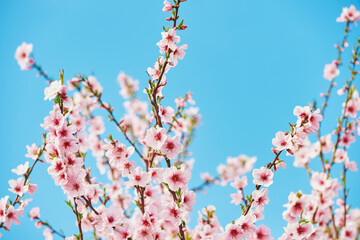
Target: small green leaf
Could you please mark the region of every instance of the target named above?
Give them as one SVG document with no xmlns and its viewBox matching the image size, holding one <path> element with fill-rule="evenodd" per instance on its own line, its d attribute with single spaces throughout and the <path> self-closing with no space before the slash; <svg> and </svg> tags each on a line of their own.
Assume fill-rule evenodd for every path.
<svg viewBox="0 0 360 240">
<path fill-rule="evenodd" d="M 74 210 L 74 209 L 70 200 L 69 201 L 65 201 L 65 202 L 72 210 L 73 212 Z"/>
<path fill-rule="evenodd" d="M 61 100 L 58 94 L 54 100 L 54 101 L 56 104 L 60 104 L 61 102 Z"/>
</svg>

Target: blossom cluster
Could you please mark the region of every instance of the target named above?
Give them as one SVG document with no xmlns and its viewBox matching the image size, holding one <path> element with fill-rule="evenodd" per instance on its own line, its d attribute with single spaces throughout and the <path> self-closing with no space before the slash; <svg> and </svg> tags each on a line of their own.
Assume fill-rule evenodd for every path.
<svg viewBox="0 0 360 240">
<path fill-rule="evenodd" d="M 10 230 L 11 224 L 20 224 L 19 216 L 23 216 L 26 207 L 32 199 L 23 199 L 26 194 L 33 195 L 37 190 L 37 185 L 30 182 L 30 175 L 36 164 L 46 164 L 48 174 L 53 178 L 55 185 L 62 189 L 67 198 L 66 204 L 74 214 L 79 232 L 66 235 L 47 222 L 41 219 L 39 206 L 32 208 L 28 215 L 37 228 L 43 228 L 43 234 L 46 240 L 52 240 L 55 235 L 67 240 L 84 239 L 91 234 L 96 239 L 126 240 L 133 239 L 155 240 L 178 239 L 185 240 L 206 239 L 235 240 L 239 239 L 272 240 L 270 228 L 258 222 L 265 218 L 264 209 L 270 203 L 269 192 L 277 171 L 287 165 L 281 153 L 294 158 L 293 166 L 304 168 L 307 172 L 311 189 L 311 193 L 304 193 L 300 190 L 289 194 L 282 217 L 286 222 L 283 235 L 279 239 L 285 240 L 340 239 L 358 239 L 360 232 L 360 210 L 351 207 L 347 200 L 349 189 L 346 183 L 346 173 L 358 171 L 357 163 L 349 158 L 348 150 L 360 132 L 360 99 L 354 83 L 355 77 L 360 73 L 355 70 L 360 56 L 360 41 L 353 49 L 350 64 L 351 78 L 337 92 L 339 96 L 345 96 L 337 126 L 331 133 L 322 135 L 320 131 L 331 90 L 337 86 L 336 79 L 340 74 L 339 68 L 342 64 L 342 52 L 349 46 L 347 39 L 351 24 L 355 24 L 360 18 L 360 12 L 353 6 L 344 9 L 337 21 L 346 23 L 344 41 L 337 46 L 338 58 L 325 66 L 323 75 L 330 83 L 327 93 L 321 95 L 325 101 L 319 109 L 315 103 L 308 106 L 296 106 L 293 111 L 296 121 L 288 131 L 277 131 L 272 141 L 272 152 L 275 158 L 266 164 L 244 154 L 234 157 L 228 157 L 225 164 L 219 164 L 215 178 L 206 172 L 201 175 L 203 183 L 196 188 L 189 188 L 194 160 L 189 147 L 202 118 L 191 92 L 175 99 L 172 107 L 161 102 L 165 97 L 161 92 L 168 82 L 166 74 L 184 58 L 188 44 L 180 45 L 179 32 L 187 28 L 183 21 L 178 22 L 180 5 L 187 0 L 174 0 L 174 4 L 164 0 L 163 12 L 172 12 L 167 19 L 173 26 L 163 28 L 162 39 L 156 44 L 161 54 L 153 66 L 147 69 L 149 86 L 144 89 L 143 93 L 149 101 L 141 100 L 139 82 L 121 71 L 117 77 L 125 111 L 122 117 L 118 117 L 115 108 L 103 100 L 105 95 L 103 87 L 95 76 L 77 75 L 67 81 L 64 80 L 64 71 L 60 72 L 59 80 L 51 79 L 36 62 L 32 54 L 32 44 L 24 43 L 16 49 L 15 57 L 22 70 L 34 69 L 50 83 L 44 90 L 44 99 L 52 102 L 53 106 L 41 125 L 44 130 L 42 145 L 33 144 L 27 147 L 26 157 L 32 159 L 32 164 L 27 161 L 11 171 L 20 177 L 9 180 L 9 191 L 15 194 L 15 200 L 7 195 L 0 199 L 0 229 Z M 216 215 L 216 206 L 210 205 L 201 209 L 197 223 L 192 229 L 189 225 L 190 216 L 198 194 L 211 184 L 225 186 L 228 182 L 236 191 L 229 196 L 231 203 L 239 206 L 239 217 L 222 227 Z M 101 181 L 87 163 L 94 159 L 100 174 L 107 176 L 107 181 Z M 338 178 L 333 171 L 334 165 L 343 167 L 342 175 Z M 320 160 L 322 169 L 310 168 L 311 162 Z M 105 120 L 113 124 L 118 131 L 110 133 Z M 102 115 L 101 111 L 108 115 L 108 120 Z M 253 168 L 258 162 L 262 166 Z M 246 174 L 251 172 L 252 179 Z"/>
</svg>

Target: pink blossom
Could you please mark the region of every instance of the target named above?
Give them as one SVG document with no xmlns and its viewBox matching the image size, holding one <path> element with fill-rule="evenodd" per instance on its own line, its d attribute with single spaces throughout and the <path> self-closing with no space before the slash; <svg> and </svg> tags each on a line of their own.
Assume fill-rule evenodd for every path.
<svg viewBox="0 0 360 240">
<path fill-rule="evenodd" d="M 54 175 L 56 179 L 58 177 L 63 173 L 65 173 L 65 166 L 64 162 L 60 159 L 58 158 L 54 158 L 51 162 L 51 166 L 48 167 L 48 173 L 54 177 Z M 61 183 L 55 180 L 55 184 L 58 185 Z"/>
<path fill-rule="evenodd" d="M 119 224 L 120 224 L 122 219 L 121 218 L 119 213 L 122 213 L 122 209 L 115 205 L 111 205 L 111 207 L 104 210 L 104 211 L 101 215 L 102 221 L 103 219 L 102 226 L 103 228 L 108 230 L 109 231 L 114 227 Z"/>
<path fill-rule="evenodd" d="M 163 128 L 157 128 L 159 129 L 153 128 L 151 128 L 147 130 L 145 138 L 146 145 L 157 150 L 160 150 L 166 139 L 166 130 Z"/>
<path fill-rule="evenodd" d="M 77 129 L 72 125 L 68 126 L 68 125 L 64 120 L 60 125 L 56 132 L 58 137 L 63 138 L 71 138 L 74 133 L 76 133 Z"/>
<path fill-rule="evenodd" d="M 134 95 L 139 89 L 139 82 L 138 80 L 134 80 L 129 76 L 122 72 L 120 72 L 117 78 L 117 80 L 121 88 L 120 93 L 123 98 L 128 98 Z"/>
<path fill-rule="evenodd" d="M 334 161 L 337 163 L 339 163 L 343 162 L 348 159 L 348 156 L 346 151 L 342 149 L 337 149 L 335 153 L 335 157 Z"/>
<path fill-rule="evenodd" d="M 356 10 L 355 6 L 353 5 L 352 4 L 349 8 L 345 7 L 342 10 L 341 16 L 336 19 L 337 22 L 352 22 L 356 24 L 356 23 L 360 18 L 360 12 Z"/>
<path fill-rule="evenodd" d="M 113 142 L 108 142 L 107 144 L 103 145 L 103 149 L 107 150 L 105 154 L 105 156 L 109 158 L 109 161 L 111 165 L 118 168 L 121 164 L 125 164 L 126 163 L 128 158 L 133 154 L 134 150 L 132 146 L 128 148 L 124 145 L 125 144 L 119 143 L 117 140 Z"/>
<path fill-rule="evenodd" d="M 267 198 L 268 190 L 267 188 L 264 188 L 260 190 L 254 190 L 252 194 L 253 203 L 252 204 L 253 207 L 258 205 L 263 206 L 268 204 L 269 200 L 268 196 Z"/>
<path fill-rule="evenodd" d="M 164 4 L 164 6 L 162 10 L 164 12 L 168 12 L 172 10 L 172 5 L 166 0 L 165 0 L 163 4 Z"/>
<path fill-rule="evenodd" d="M 107 150 L 105 154 L 105 156 L 109 158 L 110 161 L 109 161 L 111 165 L 121 170 L 121 164 L 122 166 L 128 162 L 128 158 L 133 154 L 135 150 L 132 146 L 127 148 L 124 144 L 120 143 L 116 140 L 115 142 L 109 142 L 103 146 L 103 149 Z"/>
<path fill-rule="evenodd" d="M 256 217 L 256 221 L 258 221 L 262 219 L 264 219 L 263 210 L 264 212 L 264 206 L 259 205 L 257 206 L 256 206 L 253 212 L 254 216 Z"/>
<path fill-rule="evenodd" d="M 245 155 L 241 155 L 237 157 L 228 157 L 227 159 L 227 163 L 226 165 L 222 164 L 220 164 L 217 168 L 218 173 L 222 182 L 222 184 L 226 184 L 227 181 L 231 181 L 232 180 L 238 176 L 243 175 L 248 172 L 253 168 L 253 166 L 257 159 L 256 157 L 250 157 Z"/>
<path fill-rule="evenodd" d="M 137 166 L 139 167 L 136 167 L 135 171 L 133 174 L 129 175 L 129 179 L 128 186 L 131 187 L 137 185 L 143 187 L 145 187 L 149 182 L 150 181 L 149 176 L 147 172 L 142 171 L 141 167 Z"/>
<path fill-rule="evenodd" d="M 188 47 L 188 45 L 186 44 L 183 45 L 179 47 L 176 47 L 170 54 L 170 61 L 174 62 L 175 67 L 178 63 L 178 59 L 183 59 L 185 55 L 185 51 Z"/>
<path fill-rule="evenodd" d="M 80 176 L 82 175 L 73 175 L 76 173 L 73 173 L 68 176 L 68 180 L 66 184 L 63 187 L 64 191 L 67 193 L 69 198 L 71 198 L 81 196 L 85 194 L 86 189 L 85 189 L 83 177 Z"/>
<path fill-rule="evenodd" d="M 30 218 L 31 216 L 31 220 L 34 220 L 36 218 L 40 218 L 40 208 L 38 207 L 34 207 L 34 209 L 33 207 L 29 213 Z"/>
<path fill-rule="evenodd" d="M 25 164 L 22 164 L 18 165 L 16 169 L 12 169 L 12 172 L 18 175 L 24 175 L 27 171 L 29 168 L 29 162 L 27 162 L 29 161 L 25 162 Z"/>
<path fill-rule="evenodd" d="M 54 110 L 50 112 L 49 116 L 45 117 L 43 127 L 46 130 L 48 130 L 52 132 L 56 132 L 56 131 L 61 125 L 64 120 L 65 120 L 63 116 L 58 109 L 54 109 Z"/>
<path fill-rule="evenodd" d="M 53 233 L 49 228 L 45 228 L 43 231 L 43 234 L 45 238 L 45 240 L 53 240 Z"/>
<path fill-rule="evenodd" d="M 230 195 L 232 199 L 231 203 L 236 204 L 234 205 L 239 205 L 243 199 L 243 196 L 242 191 L 237 191 L 237 193 L 234 193 Z"/>
<path fill-rule="evenodd" d="M 319 129 L 320 123 L 322 120 L 322 116 L 320 113 L 320 109 L 313 111 L 307 106 L 303 107 L 297 106 L 294 109 L 294 115 L 298 117 L 297 123 L 296 125 L 298 128 L 303 127 L 303 131 L 307 134 L 312 133 Z M 306 135 L 303 136 L 306 137 Z"/>
<path fill-rule="evenodd" d="M 350 131 L 346 131 L 346 132 L 342 134 L 340 139 L 339 146 L 343 146 L 347 148 L 349 148 L 351 143 L 355 142 L 355 138 L 351 132 Z"/>
<path fill-rule="evenodd" d="M 349 240 L 355 240 L 357 237 L 357 232 L 358 232 L 356 224 L 347 224 L 346 226 L 341 229 L 340 234 L 340 239 Z"/>
<path fill-rule="evenodd" d="M 286 165 L 287 166 L 285 162 L 283 161 L 277 161 L 277 162 L 274 166 L 274 171 L 278 171 L 280 168 L 281 167 L 284 169 L 286 169 Z"/>
<path fill-rule="evenodd" d="M 327 174 L 322 172 L 315 172 L 314 174 L 313 172 L 310 182 L 311 186 L 316 190 L 319 190 L 321 192 L 325 190 L 330 184 L 327 177 Z"/>
<path fill-rule="evenodd" d="M 75 138 L 72 136 L 73 137 L 65 138 L 60 139 L 59 144 L 59 149 L 60 153 L 64 155 L 66 153 L 76 153 L 78 151 L 79 147 Z"/>
<path fill-rule="evenodd" d="M 11 188 L 8 190 L 10 191 L 20 196 L 21 196 L 28 191 L 28 185 L 25 186 L 25 179 L 22 177 L 21 177 L 16 180 L 16 181 L 12 179 L 8 182 Z"/>
<path fill-rule="evenodd" d="M 36 192 L 38 192 L 37 189 L 37 184 L 30 184 L 28 185 L 28 189 L 27 193 L 30 195 L 32 195 Z"/>
<path fill-rule="evenodd" d="M 154 79 L 158 79 L 159 77 L 160 72 L 160 68 L 164 65 L 165 61 L 164 57 L 161 56 L 158 60 L 154 65 L 154 69 L 153 69 L 149 67 L 147 70 L 147 71 L 151 76 Z M 169 42 L 161 40 L 159 43 L 160 46 L 167 46 Z M 164 72 L 166 74 L 168 72 L 169 68 L 168 64 Z M 167 80 L 166 79 L 164 75 L 161 80 L 162 82 Z M 156 95 L 160 96 L 159 93 Z M 145 92 L 146 94 L 146 91 Z"/>
<path fill-rule="evenodd" d="M 310 236 L 313 231 L 313 226 L 311 223 L 307 223 L 301 222 L 303 223 L 297 223 L 289 224 L 285 229 L 286 232 L 291 235 L 293 239 L 299 239 L 297 240 L 304 239 L 305 239 Z"/>
<path fill-rule="evenodd" d="M 6 213 L 5 217 L 5 221 L 4 223 L 7 228 L 10 228 L 13 222 L 15 225 L 19 225 L 20 223 L 20 221 L 18 217 L 19 213 L 19 210 L 15 210 L 13 206 L 14 205 L 10 205 L 7 210 Z"/>
<path fill-rule="evenodd" d="M 339 75 L 340 72 L 335 61 L 330 64 L 327 64 L 325 65 L 323 77 L 328 80 L 331 81 L 333 81 L 334 78 Z"/>
<path fill-rule="evenodd" d="M 184 108 L 186 105 L 185 99 L 181 98 L 176 98 L 175 101 L 177 108 Z"/>
<path fill-rule="evenodd" d="M 225 229 L 225 238 L 223 239 L 230 240 L 238 240 L 243 238 L 245 236 L 242 234 L 242 230 L 239 225 L 235 224 L 228 224 Z"/>
<path fill-rule="evenodd" d="M 310 117 L 309 121 L 310 125 L 309 128 L 311 128 L 310 134 L 311 133 L 312 133 L 319 129 L 320 123 L 321 122 L 323 118 L 321 114 L 320 113 L 320 109 L 316 109 L 318 110 L 313 111 Z"/>
<path fill-rule="evenodd" d="M 0 223 L 4 222 L 5 220 L 5 215 L 7 204 L 7 203 L 9 196 L 6 196 L 0 199 Z"/>
<path fill-rule="evenodd" d="M 30 52 L 31 53 L 33 48 L 33 44 L 29 44 L 24 42 L 19 46 L 17 48 L 15 54 L 15 58 L 18 62 L 19 66 L 20 66 L 21 70 L 27 70 L 31 68 L 32 66 L 33 60 L 30 56 Z"/>
<path fill-rule="evenodd" d="M 88 87 L 92 89 L 93 91 L 98 93 L 98 94 L 102 93 L 103 89 L 102 87 L 95 76 L 90 76 L 86 79 L 88 80 L 84 83 L 88 86 L 86 87 Z"/>
<path fill-rule="evenodd" d="M 254 237 L 251 239 L 258 240 L 272 240 L 275 239 L 270 236 L 271 232 L 269 228 L 268 228 L 264 225 L 260 225 L 256 230 L 255 234 L 254 232 Z"/>
<path fill-rule="evenodd" d="M 55 98 L 60 92 L 62 88 L 62 85 L 60 81 L 52 81 L 49 87 L 45 88 L 44 92 L 45 96 L 44 100 L 48 100 L 47 99 L 51 100 Z"/>
<path fill-rule="evenodd" d="M 354 99 L 350 99 L 347 104 L 346 107 L 345 112 L 346 116 L 350 116 L 352 118 L 356 118 L 357 114 L 357 113 L 360 109 L 360 105 L 359 102 Z"/>
<path fill-rule="evenodd" d="M 135 170 L 135 165 L 137 164 L 133 161 L 122 161 L 120 165 L 119 169 L 121 172 L 122 177 L 126 177 L 130 175 L 134 174 Z"/>
<path fill-rule="evenodd" d="M 65 240 L 75 240 L 77 239 L 73 236 L 69 237 L 66 237 Z"/>
<path fill-rule="evenodd" d="M 303 212 L 306 206 L 307 206 L 306 199 L 305 197 L 301 197 L 301 198 L 296 197 L 296 199 L 292 202 L 291 203 L 289 207 L 290 213 L 293 216 L 300 216 L 301 212 Z"/>
<path fill-rule="evenodd" d="M 196 195 L 194 191 L 187 191 L 184 193 L 183 200 L 183 205 L 186 211 L 191 212 L 193 208 L 191 207 L 195 204 L 196 200 L 195 202 Z"/>
<path fill-rule="evenodd" d="M 298 117 L 301 121 L 305 119 L 308 119 L 311 115 L 311 111 L 310 107 L 306 106 L 304 107 L 298 106 L 296 106 L 293 111 L 293 114 Z"/>
<path fill-rule="evenodd" d="M 183 146 L 180 142 L 180 137 L 178 136 L 173 136 L 175 137 L 168 136 L 163 144 L 161 148 L 161 152 L 166 155 L 167 158 L 172 159 L 176 158 L 178 154 L 180 154 L 183 150 Z"/>
<path fill-rule="evenodd" d="M 154 181 L 154 182 L 159 184 L 163 182 L 163 175 L 165 171 L 165 169 L 161 168 L 151 168 L 149 172 L 149 173 L 151 177 Z"/>
<path fill-rule="evenodd" d="M 247 180 L 247 176 L 243 176 L 242 178 L 238 177 L 235 178 L 233 183 L 229 184 L 233 187 L 238 190 L 240 190 L 244 188 L 248 185 Z"/>
<path fill-rule="evenodd" d="M 164 121 L 166 123 L 171 123 L 173 121 L 174 113 L 174 109 L 170 107 L 165 108 L 161 107 L 160 106 L 159 113 L 161 117 Z"/>
<path fill-rule="evenodd" d="M 253 183 L 257 185 L 261 185 L 265 187 L 269 187 L 273 182 L 273 180 L 272 179 L 274 174 L 273 173 L 270 169 L 263 167 L 259 168 L 261 169 L 254 169 L 252 173 L 252 174 L 254 178 Z"/>
<path fill-rule="evenodd" d="M 294 153 L 295 160 L 293 164 L 296 167 L 304 167 L 309 163 L 310 159 L 310 149 L 306 148 L 307 147 L 303 147 Z"/>
<path fill-rule="evenodd" d="M 83 152 L 87 152 L 88 148 L 88 136 L 87 132 L 83 131 L 82 132 L 78 132 L 77 135 L 79 142 L 78 141 L 79 147 L 79 151 L 85 153 Z"/>
<path fill-rule="evenodd" d="M 332 150 L 333 144 L 331 138 L 331 134 L 329 134 L 320 138 L 321 148 L 322 146 L 322 151 L 323 153 L 327 153 L 331 152 L 331 148 Z"/>
<path fill-rule="evenodd" d="M 272 144 L 275 146 L 276 150 L 280 151 L 286 149 L 290 148 L 292 145 L 291 139 L 291 135 L 280 131 L 276 133 L 276 137 L 272 139 Z"/>
<path fill-rule="evenodd" d="M 147 107 L 147 103 L 139 100 L 137 99 L 133 99 L 130 101 L 126 101 L 124 104 L 124 106 L 129 113 L 130 114 L 132 115 L 137 114 L 144 116 L 147 115 L 148 112 Z"/>
<path fill-rule="evenodd" d="M 38 156 L 40 149 L 34 142 L 31 146 L 26 145 L 28 146 L 26 146 L 28 152 L 25 156 L 25 157 L 34 159 L 35 160 Z"/>
<path fill-rule="evenodd" d="M 345 168 L 351 171 L 358 171 L 357 165 L 355 161 L 349 161 L 347 158 L 344 163 L 345 164 Z"/>
<path fill-rule="evenodd" d="M 174 202 L 170 202 L 172 203 L 167 204 L 164 208 L 162 215 L 165 220 L 170 221 L 175 225 L 179 225 L 179 224 L 185 213 L 184 213 L 183 209 L 179 208 Z"/>
<path fill-rule="evenodd" d="M 131 236 L 130 231 L 128 224 L 124 224 L 122 228 L 118 227 L 115 229 L 115 236 L 117 237 L 116 239 L 122 240 L 126 240 Z"/>
<path fill-rule="evenodd" d="M 176 35 L 176 30 L 174 29 L 170 29 L 166 32 L 161 32 L 162 38 L 164 38 L 160 41 L 168 45 L 169 48 L 174 51 L 176 48 L 176 44 L 180 42 L 180 37 Z"/>
<path fill-rule="evenodd" d="M 183 191 L 187 186 L 188 182 L 191 177 L 191 173 L 188 171 L 175 168 L 177 167 L 172 166 L 172 167 L 167 169 L 164 175 L 164 177 L 163 181 L 168 184 L 169 188 L 174 191 L 178 191 L 178 190 L 180 187 Z"/>
<path fill-rule="evenodd" d="M 340 97 L 341 96 L 345 93 L 346 88 L 345 90 L 345 87 L 338 89 L 337 93 Z"/>
<path fill-rule="evenodd" d="M 254 223 L 255 223 L 256 219 L 255 215 L 249 212 L 246 216 L 242 215 L 242 216 L 234 222 L 237 224 L 239 224 L 242 231 L 243 236 L 246 238 L 250 238 L 252 234 L 256 231 L 256 227 Z"/>
</svg>

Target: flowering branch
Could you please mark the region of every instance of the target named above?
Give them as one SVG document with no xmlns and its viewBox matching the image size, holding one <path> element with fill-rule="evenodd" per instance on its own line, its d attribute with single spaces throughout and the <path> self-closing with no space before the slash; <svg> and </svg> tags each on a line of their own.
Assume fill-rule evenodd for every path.
<svg viewBox="0 0 360 240">
<path fill-rule="evenodd" d="M 74 200 L 74 206 L 75 204 L 74 212 L 76 216 L 79 232 L 79 234 L 80 240 L 83 240 L 83 234 L 81 225 L 82 213 L 81 215 L 78 211 L 78 206 L 76 202 L 76 198 L 72 199 Z"/>
<path fill-rule="evenodd" d="M 37 220 L 38 223 L 37 224 L 46 226 L 46 227 L 50 229 L 53 234 L 55 234 L 64 239 L 66 238 L 65 234 L 59 231 L 58 231 L 55 229 L 46 221 L 41 220 L 39 217 L 36 217 L 32 220 Z"/>
<path fill-rule="evenodd" d="M 353 80 L 354 80 L 357 73 L 355 70 L 356 63 L 358 60 L 360 53 L 360 37 L 358 40 L 358 44 L 356 50 L 354 48 L 353 52 L 352 67 L 350 68 L 351 74 L 351 80 L 346 82 L 346 87 L 347 97 L 344 104 L 344 110 L 336 130 L 337 135 L 336 136 L 336 142 L 333 149 L 333 154 L 331 160 L 330 166 L 332 166 L 335 162 L 335 157 L 336 149 L 337 151 L 341 139 L 340 138 L 342 130 L 342 126 L 344 122 L 345 121 L 343 120 L 348 118 L 347 108 L 350 100 L 351 99 L 354 92 L 355 88 L 352 87 Z M 347 132 L 349 126 L 345 126 L 345 128 L 344 132 L 346 133 L 346 130 Z M 331 167 L 330 169 L 329 167 L 328 174 L 330 174 Z"/>
<path fill-rule="evenodd" d="M 16 199 L 8 204 L 8 195 L 0 199 L 0 227 L 8 230 L 12 223 L 20 224 L 18 217 L 31 199 L 21 200 L 25 192 L 31 194 L 37 189 L 27 179 L 44 151 L 46 161 L 49 165 L 47 171 L 70 200 L 66 202 L 76 216 L 79 233 L 65 240 L 84 240 L 87 231 L 92 231 L 95 239 L 165 239 L 177 237 L 182 240 L 208 239 L 273 239 L 270 235 L 270 229 L 263 225 L 258 226 L 257 222 L 263 218 L 264 207 L 269 203 L 268 188 L 273 182 L 274 172 L 287 166 L 280 157 L 283 152 L 295 157 L 294 166 L 306 168 L 312 190 L 310 195 L 300 191 L 290 194 L 282 217 L 288 222 L 281 240 L 320 239 L 356 239 L 359 235 L 359 225 L 358 210 L 347 207 L 348 189 L 346 182 L 347 171 L 357 171 L 356 163 L 349 160 L 346 151 L 354 140 L 356 130 L 360 135 L 360 119 L 354 120 L 360 110 L 360 98 L 353 81 L 357 73 L 354 66 L 358 64 L 360 41 L 353 51 L 351 78 L 337 94 L 346 93 L 342 115 L 333 134 L 337 139 L 334 145 L 331 140 L 331 135 L 321 136 L 320 127 L 339 69 L 351 24 L 360 20 L 360 12 L 353 6 L 344 9 L 337 21 L 346 23 L 345 33 L 342 43 L 337 45 L 338 53 L 337 60 L 325 66 L 323 77 L 331 82 L 321 109 L 316 109 L 316 105 L 310 106 L 295 106 L 293 113 L 298 119 L 287 132 L 278 131 L 272 140 L 274 159 L 259 169 L 253 169 L 256 158 L 243 155 L 227 158 L 226 163 L 218 166 L 216 178 L 207 173 L 200 175 L 204 182 L 195 188 L 188 189 L 193 159 L 188 159 L 191 154 L 189 147 L 201 118 L 196 107 L 186 108 L 187 104 L 194 105 L 191 93 L 187 93 L 184 98 L 175 98 L 176 108 L 161 106 L 162 89 L 167 83 L 166 73 L 178 64 L 178 60 L 184 58 L 187 44 L 180 46 L 180 37 L 176 35 L 177 31 L 187 29 L 183 22 L 177 23 L 180 4 L 186 0 L 174 0 L 174 5 L 165 0 L 163 11 L 173 13 L 168 19 L 172 24 L 161 33 L 162 38 L 157 44 L 161 54 L 152 68 L 147 69 L 149 86 L 144 90 L 151 104 L 151 111 L 147 109 L 148 104 L 135 97 L 139 89 L 138 82 L 123 73 L 119 73 L 120 94 L 125 100 L 124 105 L 126 112 L 121 120 L 116 119 L 112 107 L 102 100 L 102 87 L 94 76 L 78 76 L 64 84 L 64 71 L 60 71 L 60 80 L 52 80 L 35 61 L 31 54 L 33 45 L 24 43 L 16 50 L 15 56 L 22 70 L 36 69 L 50 84 L 44 91 L 45 99 L 53 100 L 53 107 L 41 126 L 47 131 L 44 135 L 44 144 L 41 149 L 34 144 L 28 148 L 28 155 L 35 160 L 30 169 L 28 163 L 19 165 L 13 172 L 26 177 L 9 181 L 10 191 L 17 194 Z M 225 185 L 229 182 L 238 192 L 231 194 L 232 204 L 241 205 L 242 212 L 239 218 L 222 228 L 215 214 L 216 208 L 210 205 L 201 210 L 197 226 L 193 230 L 186 226 L 198 192 L 213 184 Z M 93 115 L 93 110 L 100 107 L 107 111 L 109 119 L 120 129 L 131 146 L 127 147 L 111 135 L 106 140 L 101 137 L 106 129 L 101 116 Z M 108 184 L 93 176 L 90 168 L 85 166 L 85 157 L 90 151 L 97 161 L 97 166 L 101 174 L 108 174 Z M 49 239 L 54 233 L 65 239 L 64 234 L 57 231 L 46 222 L 40 220 L 39 208 L 35 208 L 28 214 L 40 224 L 47 226 L 43 234 Z M 334 163 L 343 163 L 342 184 L 329 174 Z M 322 172 L 310 168 L 309 161 L 318 156 L 322 161 Z M 251 193 L 244 189 L 248 184 L 246 173 L 251 170 L 255 187 Z M 146 171 L 131 158 L 135 151 L 145 163 Z M 312 145 L 309 135 L 315 132 L 319 140 Z M 332 155 L 330 163 L 325 157 L 328 153 Z M 71 96 L 69 91 L 77 89 Z M 343 196 L 339 197 L 340 189 Z M 13 209 L 19 203 L 18 209 Z"/>
<path fill-rule="evenodd" d="M 41 66 L 34 62 L 34 65 L 33 63 L 32 68 L 36 69 L 37 70 L 39 75 L 45 78 L 47 81 L 52 82 L 54 81 L 54 79 L 48 76 L 48 75 L 41 67 Z"/>
<path fill-rule="evenodd" d="M 29 182 L 29 178 L 37 162 L 42 161 L 40 159 L 45 149 L 46 145 L 46 135 L 44 132 L 43 137 L 44 143 L 41 149 L 38 149 L 40 150 L 35 152 L 37 152 L 37 156 L 34 162 L 30 168 L 26 168 L 25 172 L 24 170 L 24 175 L 25 179 L 23 182 L 22 187 L 27 187 L 26 191 L 28 188 Z M 22 191 L 23 191 L 20 186 L 17 186 L 15 190 L 21 191 L 16 195 L 16 197 L 14 201 L 11 201 L 10 199 L 10 205 L 7 206 L 8 211 L 10 207 L 13 208 L 19 203 L 24 194 Z M 0 225 L 0 229 L 5 227 L 6 227 L 5 222 L 1 222 Z"/>
</svg>

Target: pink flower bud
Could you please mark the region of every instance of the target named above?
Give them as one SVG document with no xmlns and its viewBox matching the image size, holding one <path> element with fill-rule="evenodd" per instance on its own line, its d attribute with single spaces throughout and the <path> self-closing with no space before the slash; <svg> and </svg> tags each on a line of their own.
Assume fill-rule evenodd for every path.
<svg viewBox="0 0 360 240">
<path fill-rule="evenodd" d="M 37 228 L 41 228 L 43 224 L 42 223 L 41 221 L 37 221 L 36 223 L 35 221 L 35 227 Z"/>
<path fill-rule="evenodd" d="M 162 10 L 164 12 L 168 12 L 172 10 L 172 5 L 166 0 L 164 2 L 164 6 Z"/>
<path fill-rule="evenodd" d="M 338 90 L 337 93 L 340 97 L 341 96 L 344 94 L 344 88 L 342 88 Z"/>
<path fill-rule="evenodd" d="M 338 200 L 337 198 L 336 204 L 341 207 L 342 206 L 344 206 L 344 200 L 343 200 L 339 198 Z"/>
<path fill-rule="evenodd" d="M 182 25 L 182 26 L 178 28 L 181 30 L 185 30 L 187 27 L 187 25 Z"/>
<path fill-rule="evenodd" d="M 331 169 L 331 165 L 330 164 L 326 164 L 325 166 L 326 170 L 330 171 L 329 170 Z"/>
<path fill-rule="evenodd" d="M 277 152 L 275 148 L 273 147 L 272 146 L 271 150 L 275 155 Z"/>
</svg>

